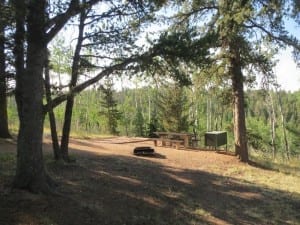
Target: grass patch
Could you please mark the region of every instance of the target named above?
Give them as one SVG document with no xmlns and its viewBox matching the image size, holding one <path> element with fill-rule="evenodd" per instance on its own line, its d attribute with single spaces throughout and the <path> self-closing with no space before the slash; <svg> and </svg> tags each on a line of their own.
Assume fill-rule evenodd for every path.
<svg viewBox="0 0 300 225">
<path fill-rule="evenodd" d="M 286 162 L 278 161 L 274 161 L 271 159 L 264 158 L 256 155 L 257 156 L 251 156 L 251 160 L 255 163 L 255 165 L 264 169 L 267 169 L 280 172 L 282 173 L 294 175 L 300 177 L 300 172 L 299 159 L 291 159 L 291 160 Z"/>
<path fill-rule="evenodd" d="M 15 174 L 16 166 L 16 155 L 15 153 L 5 152 L 1 152 L 0 150 L 0 197 L 3 189 L 3 193 L 5 193 L 4 189 L 6 189 L 6 187 L 9 187 Z M 1 223 L 1 218 L 0 220 L 0 225 Z M 1 201 L 0 199 L 0 203 L 1 205 Z M 0 214 L 1 216 L 1 212 L 0 210 Z"/>
<path fill-rule="evenodd" d="M 15 153 L 11 153 L 4 152 L 0 153 L 0 160 L 1 164 L 11 164 L 15 163 L 16 159 L 16 155 Z"/>
</svg>

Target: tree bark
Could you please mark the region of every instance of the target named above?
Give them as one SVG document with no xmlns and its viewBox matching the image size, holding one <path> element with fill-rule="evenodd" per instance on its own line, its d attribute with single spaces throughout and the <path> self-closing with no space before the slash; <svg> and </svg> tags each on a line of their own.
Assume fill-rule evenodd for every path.
<svg viewBox="0 0 300 225">
<path fill-rule="evenodd" d="M 73 16 L 77 14 L 84 8 L 88 8 L 100 1 L 98 0 L 91 0 L 86 4 L 79 5 L 77 0 L 71 1 L 67 10 L 50 21 L 51 25 L 45 23 L 46 14 L 45 13 L 47 1 L 45 0 L 35 1 L 31 0 L 27 1 L 19 0 L 13 0 L 15 11 L 16 26 L 15 37 L 15 46 L 14 50 L 16 74 L 16 95 L 15 93 L 20 124 L 18 136 L 17 153 L 17 164 L 16 173 L 13 186 L 35 192 L 50 192 L 54 183 L 48 175 L 45 169 L 43 160 L 42 147 L 44 116 L 45 109 L 43 106 L 43 69 L 45 61 L 45 56 L 47 44 L 62 28 L 68 21 Z M 26 52 L 25 49 L 25 36 L 27 37 L 26 48 Z M 24 58 L 28 61 L 25 68 Z M 25 20 L 27 27 L 26 32 L 25 30 Z"/>
<path fill-rule="evenodd" d="M 70 160 L 68 151 L 69 139 L 71 127 L 72 114 L 74 102 L 74 95 L 68 97 L 65 110 L 64 121 L 62 134 L 61 143 L 61 149 L 62 157 L 64 161 L 69 162 Z"/>
<path fill-rule="evenodd" d="M 46 193 L 50 192 L 53 183 L 46 171 L 44 166 L 42 150 L 43 128 L 44 119 L 43 106 L 43 70 L 45 59 L 45 48 L 46 46 L 44 32 L 44 16 L 46 0 L 32 1 L 28 2 L 27 33 L 27 42 L 26 69 L 21 68 L 22 64 L 18 65 L 20 70 L 17 70 L 17 83 L 16 88 L 18 109 L 20 121 L 17 148 L 17 163 L 16 174 L 14 180 L 14 187 L 28 190 L 39 193 L 42 192 Z M 24 33 L 24 17 L 26 7 L 23 0 L 16 0 L 16 7 L 17 17 L 17 29 L 16 33 L 20 32 L 20 39 Z M 21 59 L 25 55 L 18 55 L 17 58 Z M 19 54 L 22 50 L 22 46 L 18 46 L 20 49 Z M 18 42 L 22 45 L 22 39 Z"/>
<path fill-rule="evenodd" d="M 64 161 L 68 162 L 70 161 L 68 151 L 69 139 L 71 127 L 72 114 L 73 110 L 74 100 L 74 94 L 72 93 L 68 96 L 65 111 L 63 129 L 61 143 L 61 150 Z M 71 81 L 70 82 L 69 89 L 71 90 L 76 86 L 78 78 L 79 72 L 80 53 L 82 46 L 83 39 L 84 25 L 86 14 L 87 13 L 83 12 L 80 15 L 79 33 L 76 47 L 73 60 L 72 69 Z"/>
<path fill-rule="evenodd" d="M 243 8 L 247 5 L 247 1 L 236 1 L 226 0 L 219 2 L 219 6 L 221 19 L 222 22 L 218 26 L 220 36 L 222 51 L 222 56 L 228 66 L 228 78 L 230 77 L 232 84 L 233 112 L 234 137 L 235 149 L 235 154 L 239 157 L 240 161 L 244 162 L 248 162 L 248 149 L 247 142 L 246 127 L 244 103 L 244 79 L 242 71 L 242 62 L 241 58 L 242 50 L 244 42 L 243 27 L 240 23 L 241 21 L 237 22 L 235 12 Z"/>
<path fill-rule="evenodd" d="M 290 161 L 290 151 L 288 139 L 286 129 L 286 125 L 285 118 L 282 107 L 282 102 L 280 94 L 276 88 L 276 93 L 278 98 L 280 118 L 281 118 L 281 124 L 283 135 L 285 150 L 286 156 L 288 161 L 289 159 Z"/>
<path fill-rule="evenodd" d="M 6 92 L 7 88 L 6 87 L 6 68 L 5 63 L 6 59 L 5 54 L 5 25 L 3 21 L 4 20 L 0 20 L 0 138 L 11 138 L 8 127 L 7 103 L 7 99 Z M 0 0 L 0 6 L 4 5 L 4 0 Z"/>
<path fill-rule="evenodd" d="M 54 155 L 55 160 L 58 160 L 62 158 L 61 150 L 59 144 L 57 132 L 55 116 L 52 105 L 51 91 L 50 84 L 49 68 L 48 53 L 45 54 L 47 54 L 46 58 L 47 57 L 45 65 L 45 88 L 47 104 L 51 105 L 50 106 L 50 111 L 49 109 L 48 113 L 50 124 L 51 134 L 52 140 L 52 144 Z"/>
<path fill-rule="evenodd" d="M 246 126 L 245 115 L 244 104 L 245 106 L 244 99 L 243 81 L 244 82 L 241 66 L 239 51 L 238 47 L 234 48 L 234 47 L 230 45 L 229 72 L 231 76 L 232 84 L 233 103 L 234 119 L 234 133 L 235 149 L 235 153 L 239 158 L 243 162 L 248 162 L 248 148 L 247 143 Z"/>
<path fill-rule="evenodd" d="M 276 115 L 274 107 L 274 102 L 272 94 L 269 89 L 268 91 L 269 101 L 268 105 L 270 116 L 270 129 L 271 137 L 272 155 L 274 161 L 276 158 L 277 149 L 276 144 Z"/>
</svg>

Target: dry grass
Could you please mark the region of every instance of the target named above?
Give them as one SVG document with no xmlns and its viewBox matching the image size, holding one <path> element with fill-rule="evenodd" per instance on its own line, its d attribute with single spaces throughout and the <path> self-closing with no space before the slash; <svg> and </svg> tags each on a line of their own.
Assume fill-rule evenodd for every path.
<svg viewBox="0 0 300 225">
<path fill-rule="evenodd" d="M 106 224 L 115 225 L 159 225 L 226 224 L 300 224 L 300 216 L 298 212 L 300 207 L 300 184 L 299 167 L 290 173 L 261 168 L 258 164 L 246 165 L 238 162 L 235 157 L 210 151 L 176 149 L 157 147 L 155 157 L 138 157 L 133 155 L 132 151 L 135 146 L 153 146 L 152 143 L 138 139 L 117 138 L 73 139 L 70 146 L 70 154 L 77 159 L 76 163 L 68 164 L 52 161 L 49 140 L 45 140 L 45 154 L 47 168 L 50 174 L 59 184 L 57 191 L 61 194 L 57 196 L 39 196 L 16 190 L 9 190 L 8 186 L 13 177 L 15 162 L 15 144 L 0 142 L 0 225 L 30 225 L 86 225 Z"/>
</svg>

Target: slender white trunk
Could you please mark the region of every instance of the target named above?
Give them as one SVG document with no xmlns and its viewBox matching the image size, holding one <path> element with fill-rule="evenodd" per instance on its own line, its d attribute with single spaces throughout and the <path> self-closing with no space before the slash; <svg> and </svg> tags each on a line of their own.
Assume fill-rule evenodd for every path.
<svg viewBox="0 0 300 225">
<path fill-rule="evenodd" d="M 281 125 L 283 134 L 283 138 L 285 150 L 286 156 L 289 161 L 290 158 L 290 154 L 289 145 L 286 129 L 286 125 L 285 118 L 282 107 L 282 102 L 280 94 L 276 89 L 276 94 L 277 92 L 279 110 L 281 121 Z"/>
<path fill-rule="evenodd" d="M 272 154 L 273 160 L 275 160 L 277 151 L 275 139 L 276 139 L 276 116 L 274 106 L 274 102 L 272 94 L 273 93 L 269 93 L 269 103 L 270 121 L 270 126 L 271 136 Z"/>
</svg>

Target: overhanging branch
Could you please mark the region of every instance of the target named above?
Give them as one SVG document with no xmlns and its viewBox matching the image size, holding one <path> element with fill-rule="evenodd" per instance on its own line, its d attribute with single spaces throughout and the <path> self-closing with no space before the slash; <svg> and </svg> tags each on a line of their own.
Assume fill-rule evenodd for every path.
<svg viewBox="0 0 300 225">
<path fill-rule="evenodd" d="M 48 104 L 44 105 L 44 113 L 47 113 L 50 109 L 50 107 L 54 108 L 56 107 L 63 102 L 67 100 L 68 96 L 77 94 L 84 90 L 88 87 L 102 79 L 102 78 L 111 74 L 115 71 L 125 70 L 128 65 L 134 63 L 138 63 L 138 62 L 151 60 L 154 56 L 154 54 L 145 53 L 145 54 L 138 56 L 126 59 L 124 61 L 111 66 L 105 69 L 99 73 L 94 77 L 78 85 L 73 88 L 68 92 L 57 97 L 52 100 L 52 104 L 51 106 Z"/>
<path fill-rule="evenodd" d="M 49 43 L 53 38 L 63 27 L 69 20 L 72 17 L 80 13 L 82 10 L 87 9 L 91 7 L 101 1 L 102 0 L 90 0 L 83 4 L 80 4 L 78 0 L 72 0 L 69 7 L 66 11 L 65 13 L 60 14 L 53 18 L 49 20 L 47 25 L 46 26 L 49 30 L 47 33 L 46 38 L 46 42 Z"/>
<path fill-rule="evenodd" d="M 299 41 L 295 38 L 286 36 L 287 35 L 281 35 L 277 36 L 275 35 L 270 31 L 269 31 L 261 25 L 260 25 L 256 23 L 252 20 L 249 21 L 252 23 L 252 28 L 255 27 L 259 29 L 265 33 L 272 39 L 280 42 L 284 44 L 292 47 L 298 51 L 300 52 L 300 45 Z"/>
</svg>

